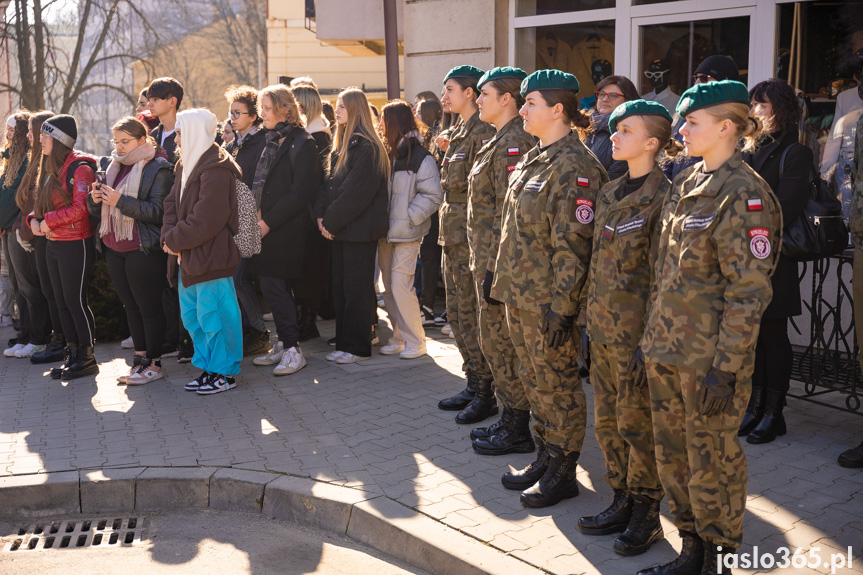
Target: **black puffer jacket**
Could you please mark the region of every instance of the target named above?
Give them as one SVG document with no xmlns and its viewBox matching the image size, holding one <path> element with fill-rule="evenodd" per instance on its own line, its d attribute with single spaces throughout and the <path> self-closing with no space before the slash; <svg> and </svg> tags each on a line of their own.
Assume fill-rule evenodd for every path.
<svg viewBox="0 0 863 575">
<path fill-rule="evenodd" d="M 224 148 L 232 155 L 242 171 L 242 176 L 241 180 L 251 189 L 252 189 L 257 164 L 266 146 L 265 135 L 268 131 L 262 128 L 253 134 L 247 135 L 239 145 L 236 144 L 236 139 Z"/>
<path fill-rule="evenodd" d="M 593 114 L 591 118 L 591 130 L 588 134 L 584 143 L 597 158 L 606 170 L 610 181 L 614 180 L 624 175 L 628 169 L 628 164 L 624 161 L 617 161 L 612 158 L 612 143 L 610 140 L 611 135 L 608 125 L 610 114 Z"/>
<path fill-rule="evenodd" d="M 170 192 L 174 182 L 173 167 L 169 161 L 163 157 L 159 156 L 147 163 L 142 172 L 141 185 L 137 198 L 132 198 L 128 196 L 121 196 L 116 206 L 122 214 L 135 220 L 142 250 L 146 254 L 152 249 L 161 250 L 160 236 L 164 212 L 164 200 Z M 92 196 L 88 194 L 87 199 L 87 206 L 92 217 L 97 249 L 101 251 L 102 246 L 98 232 L 101 220 L 101 204 L 97 204 L 92 201 Z"/>
</svg>

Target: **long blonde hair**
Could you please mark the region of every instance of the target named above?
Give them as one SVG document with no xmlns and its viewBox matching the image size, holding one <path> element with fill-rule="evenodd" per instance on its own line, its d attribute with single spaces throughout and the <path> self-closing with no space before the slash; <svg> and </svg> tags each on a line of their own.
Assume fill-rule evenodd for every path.
<svg viewBox="0 0 863 575">
<path fill-rule="evenodd" d="M 371 142 L 374 153 L 374 164 L 380 174 L 389 175 L 389 160 L 384 144 L 376 132 L 366 96 L 359 88 L 348 88 L 340 93 L 338 97 L 347 111 L 348 117 L 346 124 L 339 124 L 335 136 L 332 152 L 339 155 L 334 167 L 334 173 L 338 173 L 347 168 L 349 151 L 348 146 L 353 134 L 364 138 Z"/>
</svg>

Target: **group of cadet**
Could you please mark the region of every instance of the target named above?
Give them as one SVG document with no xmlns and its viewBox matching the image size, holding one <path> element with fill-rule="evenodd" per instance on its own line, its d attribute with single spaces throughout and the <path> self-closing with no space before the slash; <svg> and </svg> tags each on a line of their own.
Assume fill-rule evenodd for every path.
<svg viewBox="0 0 863 575">
<path fill-rule="evenodd" d="M 656 162 L 679 153 L 682 145 L 672 138 L 672 114 L 660 103 L 637 99 L 618 105 L 609 119 L 614 159 L 628 163 L 626 175 L 613 181 L 579 136 L 591 121 L 579 107 L 577 77 L 557 70 L 540 70 L 532 74 L 510 67 L 482 71 L 472 66 L 458 66 L 445 76 L 442 105 L 462 121 L 445 136 L 441 184 L 447 196 L 439 212 L 448 318 L 467 373 L 466 389 L 438 404 L 441 409 L 459 410 L 457 423 L 476 423 L 502 410 L 499 422 L 471 431 L 473 449 L 483 455 L 536 452 L 536 459 L 524 468 L 502 474 L 503 486 L 520 492 L 521 503 L 532 508 L 548 507 L 580 494 L 575 470 L 585 437 L 588 407 L 578 366 L 590 365 L 597 437 L 614 497 L 608 509 L 579 519 L 579 531 L 591 535 L 619 533 L 613 549 L 623 555 L 639 555 L 663 538 L 658 504 L 665 495 L 683 543 L 679 558 L 639 574 L 723 573 L 720 557 L 741 546 L 748 468 L 737 433 L 750 396 L 756 342 L 761 316 L 772 295 L 771 280 L 781 246 L 782 214 L 772 189 L 743 161 L 740 148 L 751 147 L 762 125 L 751 113 L 747 86 L 731 80 L 697 84 L 684 93 L 676 110 L 683 122 L 680 133 L 687 155 L 703 159 L 670 182 Z"/>
</svg>

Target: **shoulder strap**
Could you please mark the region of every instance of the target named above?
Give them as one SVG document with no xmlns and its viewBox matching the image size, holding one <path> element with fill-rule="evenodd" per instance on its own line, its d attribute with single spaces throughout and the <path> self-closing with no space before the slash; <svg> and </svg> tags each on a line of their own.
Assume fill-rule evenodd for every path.
<svg viewBox="0 0 863 575">
<path fill-rule="evenodd" d="M 781 179 L 783 175 L 785 162 L 787 155 L 793 144 L 785 148 L 781 156 L 779 168 L 779 178 Z"/>
<path fill-rule="evenodd" d="M 304 129 L 291 141 L 291 146 L 288 153 L 292 169 L 295 169 L 296 165 L 296 159 L 301 149 L 307 140 L 314 138 Z"/>
<path fill-rule="evenodd" d="M 67 179 L 66 183 L 68 192 L 73 195 L 74 193 L 74 175 L 78 168 L 84 165 L 90 166 L 96 172 L 96 164 L 88 159 L 80 159 L 71 163 L 66 173 Z"/>
</svg>

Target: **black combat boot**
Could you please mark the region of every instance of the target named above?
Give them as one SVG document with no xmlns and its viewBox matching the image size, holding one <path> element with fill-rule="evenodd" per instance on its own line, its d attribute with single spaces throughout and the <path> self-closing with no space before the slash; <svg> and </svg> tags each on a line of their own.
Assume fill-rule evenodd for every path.
<svg viewBox="0 0 863 575">
<path fill-rule="evenodd" d="M 682 546 L 680 554 L 674 561 L 647 569 L 639 571 L 636 575 L 701 575 L 704 562 L 705 553 L 704 544 L 700 538 L 694 533 L 680 530 L 680 535 L 682 539 Z"/>
<path fill-rule="evenodd" d="M 77 359 L 68 367 L 62 371 L 61 376 L 63 380 L 69 380 L 99 374 L 99 368 L 94 355 L 94 349 L 91 345 L 87 347 L 78 347 Z"/>
<path fill-rule="evenodd" d="M 50 375 L 52 379 L 61 379 L 63 371 L 72 365 L 77 360 L 78 352 L 78 344 L 69 342 L 65 345 L 64 352 L 63 363 L 58 367 L 52 368 Z"/>
<path fill-rule="evenodd" d="M 838 463 L 841 467 L 850 468 L 863 468 L 863 441 L 861 444 L 856 447 L 847 450 L 841 453 L 838 457 Z"/>
<path fill-rule="evenodd" d="M 704 542 L 704 559 L 702 569 L 700 575 L 726 575 L 731 573 L 731 569 L 725 568 L 724 563 L 724 559 L 726 555 L 733 555 L 737 553 L 734 548 L 718 546 L 709 542 Z"/>
<path fill-rule="evenodd" d="M 633 503 L 627 490 L 614 490 L 614 498 L 609 507 L 596 515 L 581 517 L 578 522 L 578 529 L 582 534 L 591 535 L 603 535 L 625 531 L 630 523 L 632 512 Z"/>
<path fill-rule="evenodd" d="M 747 409 L 742 419 L 737 436 L 747 436 L 756 428 L 763 415 L 764 407 L 764 403 L 766 388 L 762 386 L 753 386 L 752 391 Z"/>
<path fill-rule="evenodd" d="M 466 388 L 457 394 L 449 398 L 442 400 L 438 403 L 438 408 L 442 410 L 453 411 L 461 411 L 469 405 L 473 399 L 476 393 L 476 388 L 478 380 L 474 374 L 468 373 L 467 376 Z"/>
<path fill-rule="evenodd" d="M 786 395 L 782 392 L 769 390 L 767 393 L 764 413 L 759 423 L 747 437 L 747 442 L 751 444 L 759 444 L 768 443 L 774 441 L 776 437 L 785 435 L 787 431 L 786 424 L 783 414 L 783 408 Z"/>
<path fill-rule="evenodd" d="M 298 322 L 299 332 L 298 342 L 302 342 L 319 338 L 320 334 L 317 327 L 316 321 L 318 313 L 317 306 L 311 305 L 306 302 L 299 306 Z"/>
<path fill-rule="evenodd" d="M 472 424 L 480 422 L 494 415 L 498 414 L 499 410 L 494 390 L 494 383 L 492 379 L 482 381 L 478 381 L 474 398 L 455 418 L 456 423 L 461 424 Z"/>
<path fill-rule="evenodd" d="M 474 428 L 470 433 L 470 439 L 474 441 L 481 438 L 487 438 L 500 432 L 505 427 L 505 420 L 508 416 L 509 407 L 504 406 L 501 413 L 501 417 L 499 420 L 487 427 L 482 427 Z"/>
<path fill-rule="evenodd" d="M 483 455 L 502 455 L 510 453 L 529 453 L 534 451 L 535 445 L 530 429 L 530 410 L 517 410 L 504 408 L 504 413 L 501 420 L 505 425 L 495 434 L 485 438 L 479 438 L 473 442 L 473 447 L 476 452 Z"/>
<path fill-rule="evenodd" d="M 577 463 L 580 453 L 576 452 L 565 454 L 558 446 L 547 446 L 550 458 L 547 470 L 540 480 L 534 485 L 522 492 L 520 500 L 525 507 L 536 508 L 550 507 L 565 499 L 573 498 L 579 495 L 579 487 L 576 479 Z"/>
<path fill-rule="evenodd" d="M 639 555 L 647 551 L 652 544 L 663 539 L 664 535 L 659 516 L 660 501 L 643 495 L 632 494 L 632 517 L 626 529 L 614 542 L 613 550 L 620 555 L 629 556 Z"/>
<path fill-rule="evenodd" d="M 536 443 L 538 447 L 538 451 L 536 460 L 523 469 L 505 473 L 502 477 L 502 484 L 506 489 L 515 490 L 523 490 L 529 488 L 540 480 L 543 476 L 548 468 L 549 460 L 549 454 L 542 439 L 536 437 Z"/>
<path fill-rule="evenodd" d="M 55 332 L 43 351 L 34 354 L 30 358 L 31 364 L 40 364 L 53 363 L 65 361 L 66 353 L 65 348 L 66 344 L 64 336 Z"/>
</svg>

